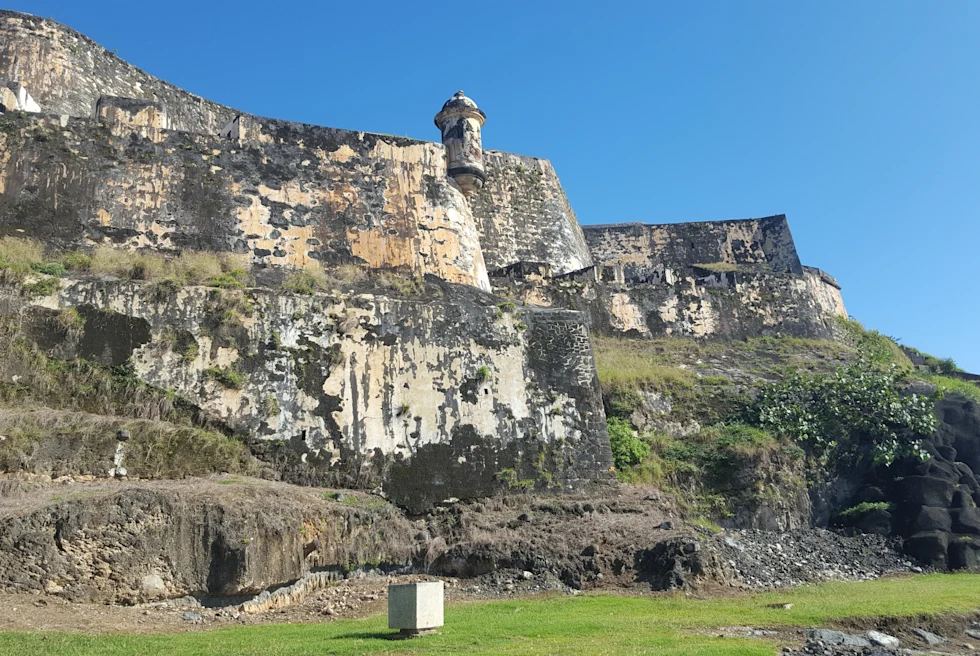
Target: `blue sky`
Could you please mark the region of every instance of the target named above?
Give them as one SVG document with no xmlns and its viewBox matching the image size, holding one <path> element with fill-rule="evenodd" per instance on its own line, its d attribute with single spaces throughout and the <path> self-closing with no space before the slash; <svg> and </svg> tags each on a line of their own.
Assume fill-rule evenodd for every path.
<svg viewBox="0 0 980 656">
<path fill-rule="evenodd" d="M 438 140 L 432 118 L 444 100 L 461 87 L 488 113 L 484 146 L 552 159 L 581 223 L 697 221 L 787 214 L 803 263 L 823 268 L 839 279 L 849 312 L 868 326 L 935 355 L 953 357 L 965 369 L 980 372 L 980 76 L 980 1 L 907 2 L 900 0 L 601 2 L 282 2 L 169 0 L 165 3 L 99 0 L 9 0 L 9 8 L 51 17 L 82 32 L 148 72 L 201 95 L 258 114 L 330 126 Z"/>
</svg>

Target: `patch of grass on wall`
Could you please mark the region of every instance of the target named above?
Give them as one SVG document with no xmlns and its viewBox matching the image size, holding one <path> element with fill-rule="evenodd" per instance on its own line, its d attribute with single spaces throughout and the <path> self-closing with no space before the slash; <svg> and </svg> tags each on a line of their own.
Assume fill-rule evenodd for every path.
<svg viewBox="0 0 980 656">
<path fill-rule="evenodd" d="M 204 285 L 222 288 L 242 288 L 250 281 L 247 271 L 250 265 L 246 255 L 200 251 L 187 251 L 175 257 L 167 257 L 158 253 L 126 250 L 110 246 L 98 246 L 85 264 L 85 270 L 98 275 L 107 275 L 125 279 L 155 282 L 167 280 L 179 285 Z"/>
<path fill-rule="evenodd" d="M 17 372 L 17 381 L 0 382 L 0 405 L 35 408 L 41 406 L 57 409 L 81 411 L 94 414 L 167 421 L 193 426 L 196 410 L 189 402 L 172 392 L 153 387 L 139 380 L 128 366 L 109 367 L 84 360 L 61 360 L 49 357 L 33 342 L 25 336 L 18 321 L 11 317 L 1 317 L 0 322 L 0 371 Z M 76 325 L 77 318 L 59 315 L 59 320 Z"/>
<path fill-rule="evenodd" d="M 235 473 L 251 473 L 257 470 L 248 450 L 241 442 L 212 431 L 162 422 L 47 409 L 34 410 L 14 409 L 0 409 L 0 433 L 5 437 L 0 443 L 0 470 L 21 471 L 56 476 L 77 473 L 104 476 L 112 464 L 117 444 L 116 436 L 119 430 L 129 430 L 130 438 L 125 444 L 124 464 L 130 476 L 170 479 L 224 472 Z"/>
</svg>

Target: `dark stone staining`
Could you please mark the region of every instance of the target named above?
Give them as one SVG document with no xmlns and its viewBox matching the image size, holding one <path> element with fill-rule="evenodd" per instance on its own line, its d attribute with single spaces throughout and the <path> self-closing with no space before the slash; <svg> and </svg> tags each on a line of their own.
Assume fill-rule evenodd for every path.
<svg viewBox="0 0 980 656">
<path fill-rule="evenodd" d="M 109 366 L 117 366 L 125 364 L 135 350 L 151 340 L 150 325 L 146 320 L 110 311 L 98 309 L 90 305 L 81 305 L 76 309 L 85 321 L 83 333 L 78 345 L 78 353 L 80 357 L 100 362 Z"/>
<path fill-rule="evenodd" d="M 392 500 L 410 512 L 416 514 L 424 512 L 440 501 L 452 498 L 464 499 L 489 496 L 504 491 L 547 486 L 551 480 L 564 480 L 565 456 L 545 443 L 533 438 L 526 438 L 503 443 L 489 436 L 481 436 L 471 425 L 463 425 L 455 430 L 449 443 L 426 444 L 419 447 L 411 458 L 396 458 L 390 463 L 385 491 Z"/>
</svg>

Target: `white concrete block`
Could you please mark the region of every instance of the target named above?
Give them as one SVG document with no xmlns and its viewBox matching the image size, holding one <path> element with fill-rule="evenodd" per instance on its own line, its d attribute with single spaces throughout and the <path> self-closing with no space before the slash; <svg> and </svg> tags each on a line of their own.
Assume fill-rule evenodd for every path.
<svg viewBox="0 0 980 656">
<path fill-rule="evenodd" d="M 404 633 L 419 633 L 433 630 L 444 625 L 444 585 L 442 581 L 434 581 L 388 586 L 388 623 L 390 629 L 399 629 Z"/>
</svg>

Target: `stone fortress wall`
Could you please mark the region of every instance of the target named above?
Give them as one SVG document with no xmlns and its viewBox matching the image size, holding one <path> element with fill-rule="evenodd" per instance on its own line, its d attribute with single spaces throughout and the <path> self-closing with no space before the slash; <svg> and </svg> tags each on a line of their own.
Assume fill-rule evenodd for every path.
<svg viewBox="0 0 980 656">
<path fill-rule="evenodd" d="M 550 266 L 561 273 L 592 264 L 582 234 L 549 162 L 525 158 L 538 174 L 487 187 L 472 208 L 447 174 L 444 145 L 410 139 L 307 125 L 258 117 L 200 98 L 142 72 L 84 36 L 49 20 L 3 10 L 0 14 L 0 78 L 25 86 L 44 114 L 73 117 L 78 131 L 93 130 L 83 119 L 109 124 L 117 151 L 136 134 L 144 151 L 134 162 L 124 156 L 101 168 L 81 164 L 53 179 L 39 177 L 12 181 L 3 195 L 7 202 L 24 187 L 37 189 L 49 199 L 71 196 L 87 243 L 113 238 L 97 225 L 126 232 L 125 245 L 164 249 L 190 245 L 213 221 L 219 224 L 208 244 L 208 249 L 251 251 L 256 262 L 301 265 L 310 257 L 327 261 L 356 261 L 373 268 L 402 268 L 418 274 L 427 273 L 488 289 L 484 253 L 499 267 L 523 259 L 522 245 L 495 235 L 546 235 L 551 244 L 546 254 Z M 174 193 L 193 196 L 203 177 L 208 188 L 219 187 L 214 205 L 202 208 L 175 201 Z M 486 151 L 487 174 L 493 181 L 507 177 L 503 169 L 519 156 Z M 538 205 L 521 212 L 512 207 L 512 199 L 538 198 Z M 36 153 L 16 154 L 25 172 Z M 111 203 L 122 192 L 134 197 L 133 203 Z M 1 175 L 18 177 L 8 164 Z"/>
<path fill-rule="evenodd" d="M 307 125 L 253 116 L 200 99 L 135 69 L 85 37 L 52 22 L 11 12 L 0 14 L 0 80 L 7 79 L 0 122 L 0 235 L 31 236 L 61 251 L 102 245 L 166 252 L 201 250 L 247 253 L 260 269 L 301 267 L 311 260 L 434 277 L 411 294 L 364 283 L 309 298 L 260 288 L 228 293 L 198 286 L 169 292 L 116 280 L 64 280 L 59 289 L 41 298 L 23 299 L 16 288 L 0 290 L 7 318 L 19 318 L 33 337 L 63 356 L 73 354 L 113 365 L 128 361 L 142 380 L 177 392 L 242 436 L 259 443 L 286 481 L 380 486 L 392 499 L 416 511 L 449 497 L 483 496 L 510 484 L 572 487 L 610 477 L 611 455 L 585 315 L 552 307 L 501 311 L 490 291 L 479 221 L 466 197 L 468 190 L 449 175 L 443 144 Z M 590 263 L 580 229 L 569 209 L 565 217 L 552 211 L 544 221 L 566 221 L 572 246 L 554 249 L 551 265 L 562 271 Z M 81 335 L 66 335 L 51 321 L 65 308 L 75 308 L 86 320 Z M 482 194 L 502 222 L 540 219 L 502 210 L 508 199 L 494 199 L 492 189 Z M 232 389 L 208 376 L 215 369 L 237 371 L 244 379 Z M 569 206 L 549 164 L 551 179 L 533 181 L 558 194 L 557 212 Z M 176 342 L 192 346 L 193 358 L 174 351 Z M 489 243 L 497 259 L 517 258 Z"/>
<path fill-rule="evenodd" d="M 602 280 L 621 283 L 672 282 L 690 275 L 700 275 L 715 270 L 735 270 L 802 274 L 803 270 L 785 216 L 779 215 L 760 219 L 651 225 L 643 224 L 591 225 L 584 228 L 586 239 Z"/>
<path fill-rule="evenodd" d="M 168 252 L 203 250 L 248 254 L 257 268 L 286 270 L 315 261 L 435 277 L 415 299 L 371 288 L 347 290 L 310 302 L 270 297 L 261 289 L 246 292 L 261 321 L 249 315 L 233 340 L 214 340 L 215 292 L 184 290 L 149 302 L 140 290 L 110 282 L 69 284 L 49 297 L 7 306 L 23 313 L 77 307 L 118 319 L 118 326 L 141 326 L 141 340 L 125 356 L 148 383 L 176 390 L 244 434 L 289 446 L 284 477 L 310 482 L 371 466 L 397 500 L 416 509 L 449 496 L 486 492 L 503 484 L 497 473 L 569 485 L 608 478 L 611 458 L 588 331 L 645 338 L 672 335 L 730 338 L 770 335 L 833 337 L 836 315 L 845 313 L 836 281 L 818 269 L 801 266 L 785 217 L 690 224 L 580 226 L 549 161 L 482 149 L 483 112 L 459 91 L 436 117 L 445 144 L 308 125 L 250 115 L 195 96 L 136 69 L 92 41 L 52 21 L 0 10 L 0 235 L 28 235 L 64 251 L 101 245 Z M 166 356 L 166 322 L 199 341 L 200 355 L 192 360 Z M 206 376 L 212 367 L 235 367 L 249 375 L 240 390 L 224 390 Z M 99 320 L 83 340 L 111 342 Z M 485 291 L 526 302 L 512 315 L 512 304 Z"/>
<path fill-rule="evenodd" d="M 838 329 L 836 316 L 847 316 L 837 280 L 817 268 L 802 266 L 785 215 L 754 219 L 655 225 L 629 224 L 586 226 L 583 230 L 596 266 L 595 275 L 600 287 L 592 312 L 595 324 L 604 332 L 645 337 L 669 335 L 737 338 L 787 335 L 833 339 Z"/>
</svg>

